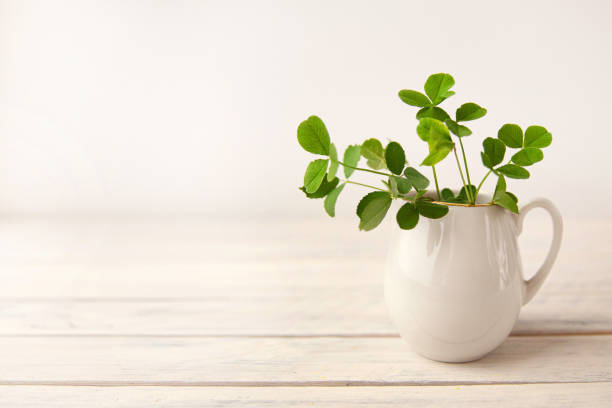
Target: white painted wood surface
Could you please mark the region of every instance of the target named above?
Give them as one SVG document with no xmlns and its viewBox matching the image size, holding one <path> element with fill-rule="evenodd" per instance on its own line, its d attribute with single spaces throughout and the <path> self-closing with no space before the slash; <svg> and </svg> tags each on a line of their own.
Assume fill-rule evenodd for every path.
<svg viewBox="0 0 612 408">
<path fill-rule="evenodd" d="M 104 408 L 130 408 L 153 407 L 176 408 L 211 407 L 246 407 L 255 408 L 278 407 L 307 408 L 318 407 L 359 407 L 363 406 L 380 408 L 395 407 L 421 408 L 426 407 L 454 407 L 487 408 L 503 406 L 513 408 L 589 407 L 607 407 L 612 397 L 612 383 L 587 383 L 581 384 L 493 385 L 403 387 L 392 386 L 386 387 L 175 387 L 158 386 L 154 387 L 130 386 L 119 387 L 21 386 L 0 386 L 0 405 L 10 407 L 35 408 L 80 408 L 87 407 Z"/>
<path fill-rule="evenodd" d="M 452 364 L 432 362 L 411 352 L 408 346 L 399 338 L 267 338 L 235 337 L 225 338 L 145 337 L 17 337 L 0 339 L 0 349 L 12 351 L 2 355 L 2 369 L 0 385 L 10 384 L 153 385 L 291 385 L 392 385 L 546 383 L 612 381 L 612 367 L 608 361 L 612 353 L 612 336 L 558 336 L 512 337 L 486 358 L 470 364 Z"/>
<path fill-rule="evenodd" d="M 380 406 L 490 406 L 493 401 L 500 406 L 609 406 L 612 389 L 612 251 L 608 241 L 611 220 L 566 219 L 566 234 L 559 262 L 535 300 L 524 308 L 511 337 L 497 351 L 476 363 L 453 365 L 431 362 L 411 353 L 388 321 L 382 297 L 382 276 L 386 247 L 393 224 L 369 233 L 357 233 L 354 220 L 242 220 L 228 222 L 203 218 L 35 218 L 0 219 L 0 406 L 50 407 L 57 406 Z M 535 270 L 548 245 L 548 223 L 530 214 L 521 242 L 526 271 Z"/>
</svg>

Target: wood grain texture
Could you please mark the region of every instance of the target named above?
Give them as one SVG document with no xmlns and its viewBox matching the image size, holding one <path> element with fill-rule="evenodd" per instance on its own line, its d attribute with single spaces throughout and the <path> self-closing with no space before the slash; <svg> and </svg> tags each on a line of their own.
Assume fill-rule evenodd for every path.
<svg viewBox="0 0 612 408">
<path fill-rule="evenodd" d="M 304 288 L 269 288 L 267 295 L 218 293 L 196 298 L 141 298 L 107 299 L 87 298 L 42 300 L 0 300 L 0 335 L 181 335 L 218 336 L 326 336 L 334 335 L 362 336 L 396 336 L 397 332 L 391 323 L 386 310 L 381 284 L 367 286 Z M 580 333 L 612 333 L 612 290 L 603 285 L 592 289 L 586 297 L 583 290 L 572 288 L 571 281 L 567 281 L 565 287 L 558 282 L 550 285 L 529 305 L 522 310 L 513 335 L 563 334 Z"/>
<path fill-rule="evenodd" d="M 411 352 L 400 338 L 241 338 L 127 337 L 54 337 L 0 338 L 1 362 L 0 385 L 15 384 L 146 385 L 328 385 L 423 385 L 440 384 L 584 382 L 612 381 L 612 370 L 609 359 L 612 354 L 612 336 L 592 336 L 513 337 L 482 360 L 468 364 L 449 364 L 430 361 Z"/>
<path fill-rule="evenodd" d="M 80 218 L 76 217 L 58 218 L 45 217 L 21 219 L 13 217 L 0 220 L 0 263 L 8 267 L 31 269 L 78 266 L 112 267 L 171 268 L 184 266 L 193 271 L 209 265 L 234 265 L 258 263 L 269 266 L 279 263 L 291 264 L 298 270 L 300 261 L 320 262 L 324 263 L 328 260 L 341 260 L 346 262 L 368 260 L 377 261 L 384 260 L 388 243 L 395 230 L 395 224 L 385 223 L 375 230 L 366 233 L 357 231 L 355 221 L 351 219 L 314 219 L 236 220 L 228 221 L 205 218 Z M 564 241 L 561 259 L 573 266 L 584 264 L 610 266 L 609 259 L 612 250 L 604 243 L 612 220 L 582 219 L 565 219 Z M 546 218 L 538 218 L 535 212 L 527 218 L 521 239 L 523 256 L 539 263 L 550 241 L 550 225 Z"/>
<path fill-rule="evenodd" d="M 10 221 L 0 232 L 0 275 L 4 283 L 0 288 L 0 335 L 71 334 L 156 335 L 265 335 L 278 336 L 341 335 L 396 335 L 383 305 L 382 278 L 388 229 L 359 234 L 350 220 L 338 220 L 337 227 L 321 221 L 264 223 L 255 221 L 244 223 L 208 223 L 204 220 L 128 221 L 53 219 Z M 588 245 L 583 236 L 602 236 L 604 223 L 567 220 L 566 242 L 558 265 L 534 300 L 523 309 L 514 333 L 520 335 L 612 332 L 612 272 L 610 268 L 611 249 L 600 240 L 601 245 Z M 546 248 L 548 231 L 544 222 L 533 224 L 531 218 L 526 221 L 524 256 L 527 270 L 534 270 Z"/>
<path fill-rule="evenodd" d="M 118 407 L 127 408 L 254 407 L 363 407 L 375 408 L 398 407 L 424 408 L 429 407 L 448 407 L 489 408 L 493 406 L 514 408 L 587 407 L 598 408 L 608 407 L 612 396 L 612 383 L 589 383 L 585 384 L 547 384 L 466 386 L 356 387 L 237 387 L 105 387 L 27 386 L 0 386 L 0 406 L 34 408 L 114 408 Z"/>
<path fill-rule="evenodd" d="M 393 223 L 369 233 L 357 233 L 354 220 L 249 220 L 229 222 L 194 218 L 170 219 L 47 217 L 22 219 L 13 217 L 0 220 L 0 393 L 0 406 L 47 407 L 93 406 L 162 407 L 213 406 L 415 406 L 608 406 L 612 391 L 612 249 L 606 239 L 612 220 L 566 219 L 566 235 L 559 261 L 539 294 L 523 310 L 512 337 L 483 360 L 466 364 L 436 363 L 413 354 L 391 326 L 385 310 L 382 289 L 383 264 Z M 550 227 L 545 219 L 530 214 L 521 242 L 526 271 L 534 271 L 548 247 Z"/>
</svg>

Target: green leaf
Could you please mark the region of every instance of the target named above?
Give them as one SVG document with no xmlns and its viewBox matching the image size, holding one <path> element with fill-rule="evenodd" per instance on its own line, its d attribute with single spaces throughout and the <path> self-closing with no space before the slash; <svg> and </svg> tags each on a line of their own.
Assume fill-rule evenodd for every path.
<svg viewBox="0 0 612 408">
<path fill-rule="evenodd" d="M 436 145 L 434 149 L 430 146 L 430 152 L 428 156 L 421 162 L 421 165 L 431 166 L 435 165 L 444 159 L 452 150 L 454 145 L 451 143 L 440 144 Z"/>
<path fill-rule="evenodd" d="M 367 231 L 374 229 L 384 218 L 391 204 L 392 200 L 388 192 L 376 191 L 368 194 L 362 198 L 357 207 L 357 214 L 360 219 L 359 229 Z"/>
<path fill-rule="evenodd" d="M 506 183 L 505 179 L 503 175 L 500 175 L 496 184 L 493 200 L 495 200 L 498 198 L 503 196 L 506 192 Z"/>
<path fill-rule="evenodd" d="M 523 166 L 529 166 L 534 164 L 542 160 L 544 156 L 542 151 L 538 148 L 532 147 L 527 147 L 522 149 L 512 156 L 512 162 L 518 165 Z"/>
<path fill-rule="evenodd" d="M 469 121 L 473 120 L 478 119 L 486 115 L 487 110 L 474 103 L 466 103 L 460 106 L 456 111 L 456 118 L 457 122 L 465 121 Z"/>
<path fill-rule="evenodd" d="M 470 184 L 466 186 L 464 186 L 460 189 L 459 193 L 456 198 L 459 202 L 464 203 L 469 203 L 466 190 L 470 190 L 469 191 L 473 197 L 474 196 L 476 191 L 476 187 L 474 185 Z"/>
<path fill-rule="evenodd" d="M 455 145 L 452 142 L 448 128 L 441 121 L 431 118 L 421 119 L 417 127 L 417 133 L 421 139 L 428 142 L 429 150 L 430 154 L 424 159 L 421 165 L 433 166 L 445 158 Z"/>
<path fill-rule="evenodd" d="M 398 197 L 400 193 L 397 187 L 397 182 L 395 178 L 396 177 L 390 176 L 388 180 L 388 182 L 383 180 L 382 181 L 389 189 L 390 190 L 393 197 Z"/>
<path fill-rule="evenodd" d="M 367 160 L 366 163 L 368 166 L 369 167 L 375 170 L 379 170 L 387 168 L 386 167 L 384 163 L 378 160 Z"/>
<path fill-rule="evenodd" d="M 390 142 L 387 146 L 385 150 L 385 160 L 388 168 L 392 173 L 400 175 L 403 169 L 406 162 L 406 159 L 404 151 L 400 144 L 396 142 Z"/>
<path fill-rule="evenodd" d="M 361 149 L 361 155 L 367 159 L 367 164 L 372 168 L 377 170 L 382 169 L 386 167 L 385 163 L 384 152 L 381 142 L 374 138 L 372 138 L 367 140 L 362 144 Z"/>
<path fill-rule="evenodd" d="M 329 160 L 325 159 L 318 159 L 309 163 L 304 176 L 304 188 L 307 193 L 314 193 L 320 186 L 325 176 Z"/>
<path fill-rule="evenodd" d="M 451 118 L 442 108 L 436 107 L 426 107 L 419 110 L 416 115 L 417 119 L 429 118 L 433 118 L 439 120 L 443 122 Z"/>
<path fill-rule="evenodd" d="M 397 222 L 401 229 L 408 230 L 413 229 L 418 223 L 419 217 L 419 213 L 416 208 L 414 204 L 408 202 L 401 207 L 398 212 L 396 216 Z"/>
<path fill-rule="evenodd" d="M 327 175 L 327 180 L 329 181 L 333 180 L 336 176 L 337 171 L 339 165 L 337 155 L 337 151 L 334 144 L 332 143 L 330 144 L 329 153 L 330 163 Z"/>
<path fill-rule="evenodd" d="M 404 171 L 404 175 L 410 184 L 417 190 L 425 190 L 429 186 L 430 182 L 427 178 L 418 171 L 412 167 L 407 167 Z"/>
<path fill-rule="evenodd" d="M 497 139 L 488 137 L 483 141 L 483 145 L 484 153 L 488 159 L 488 163 L 485 163 L 485 158 L 483 158 L 483 163 L 487 167 L 491 168 L 502 162 L 505 155 L 506 147 L 503 142 Z"/>
<path fill-rule="evenodd" d="M 483 152 L 480 152 L 483 165 L 488 168 L 492 168 L 493 166 L 490 158 Z"/>
<path fill-rule="evenodd" d="M 451 96 L 455 93 L 449 90 L 454 86 L 455 82 L 453 78 L 450 74 L 443 73 L 433 74 L 434 75 L 429 76 L 424 86 L 425 93 L 427 94 L 434 105 L 437 105 L 443 101 L 450 96 Z"/>
<path fill-rule="evenodd" d="M 505 124 L 498 130 L 498 138 L 509 147 L 514 148 L 521 148 L 523 144 L 523 134 L 522 130 L 519 125 L 513 124 Z"/>
<path fill-rule="evenodd" d="M 463 137 L 468 136 L 472 134 L 471 130 L 465 126 L 459 124 L 451 119 L 446 119 L 445 123 L 449 130 L 454 134 L 459 137 Z"/>
<path fill-rule="evenodd" d="M 513 212 L 514 213 L 518 214 L 518 209 L 516 201 L 514 201 L 513 197 L 508 193 L 504 192 L 504 193 L 494 199 L 494 203 L 497 205 L 507 209 Z"/>
<path fill-rule="evenodd" d="M 525 169 L 517 165 L 513 164 L 507 164 L 503 166 L 496 169 L 496 171 L 503 174 L 508 177 L 516 179 L 526 179 L 530 176 L 529 172 Z"/>
<path fill-rule="evenodd" d="M 415 201 L 416 208 L 420 215 L 428 218 L 435 219 L 441 218 L 447 214 L 449 210 L 448 206 L 443 205 L 434 203 L 429 199 L 424 198 L 420 198 Z"/>
<path fill-rule="evenodd" d="M 443 188 L 441 192 L 442 199 L 445 201 L 452 200 L 455 198 L 454 193 L 448 188 Z"/>
<path fill-rule="evenodd" d="M 421 165 L 433 166 L 443 160 L 454 148 L 454 143 L 443 140 L 440 140 L 436 142 L 429 141 L 429 155 L 422 161 Z"/>
<path fill-rule="evenodd" d="M 347 183 L 343 183 L 328 194 L 324 201 L 324 208 L 327 213 L 330 217 L 335 217 L 335 208 L 338 197 L 342 191 L 346 184 Z"/>
<path fill-rule="evenodd" d="M 361 154 L 361 146 L 357 145 L 351 145 L 347 147 L 344 153 L 343 162 L 347 165 L 352 167 L 356 167 L 359 161 Z M 344 173 L 347 179 L 351 176 L 355 169 L 344 166 Z"/>
<path fill-rule="evenodd" d="M 305 186 L 299 188 L 305 193 L 308 198 L 315 199 L 322 198 L 326 196 L 337 186 L 339 182 L 339 178 L 334 178 L 331 182 L 327 181 L 327 178 L 324 178 L 320 186 L 315 192 L 311 193 L 306 192 Z"/>
<path fill-rule="evenodd" d="M 421 93 L 417 91 L 411 90 L 401 90 L 398 94 L 400 99 L 405 103 L 412 106 L 423 107 L 431 105 L 431 102 L 428 97 Z"/>
<path fill-rule="evenodd" d="M 297 134 L 299 144 L 307 151 L 316 154 L 329 155 L 330 138 L 327 130 L 322 120 L 316 116 L 310 116 L 308 119 L 300 123 L 298 127 Z"/>
<path fill-rule="evenodd" d="M 538 126 L 529 126 L 525 132 L 524 147 L 543 148 L 549 146 L 552 142 L 552 136 L 544 127 Z"/>
<path fill-rule="evenodd" d="M 392 177 L 395 179 L 397 186 L 398 192 L 401 194 L 407 194 L 412 189 L 412 185 L 409 180 L 403 177 L 394 177 L 396 176 Z"/>
<path fill-rule="evenodd" d="M 443 122 L 440 121 L 433 118 L 424 118 L 419 121 L 416 130 L 418 135 L 422 140 L 427 142 L 441 140 L 452 142 L 448 129 Z"/>
<path fill-rule="evenodd" d="M 510 196 L 515 202 L 516 203 L 518 204 L 518 200 L 517 196 L 512 193 L 507 191 L 506 194 Z"/>
<path fill-rule="evenodd" d="M 452 202 L 457 203 L 465 204 L 469 204 L 469 201 L 466 196 L 459 196 L 458 194 L 457 198 L 456 196 Z"/>
</svg>

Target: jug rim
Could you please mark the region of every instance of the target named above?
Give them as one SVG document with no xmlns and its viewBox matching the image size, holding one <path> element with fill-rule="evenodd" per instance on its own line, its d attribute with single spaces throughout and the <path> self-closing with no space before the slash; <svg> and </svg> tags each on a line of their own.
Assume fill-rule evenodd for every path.
<svg viewBox="0 0 612 408">
<path fill-rule="evenodd" d="M 491 202 L 492 200 L 492 195 L 483 191 L 478 194 L 478 199 L 476 204 L 452 203 L 441 200 L 437 200 L 436 192 L 432 191 L 428 191 L 424 196 L 432 199 L 432 202 L 438 204 L 456 207 L 472 208 L 487 207 L 491 207 L 495 205 Z M 454 189 L 451 189 L 456 196 L 458 194 L 458 190 Z"/>
</svg>

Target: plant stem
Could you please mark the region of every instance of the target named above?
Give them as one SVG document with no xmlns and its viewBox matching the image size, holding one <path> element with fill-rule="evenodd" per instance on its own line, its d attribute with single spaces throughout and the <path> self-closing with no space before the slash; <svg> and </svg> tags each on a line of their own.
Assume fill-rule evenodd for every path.
<svg viewBox="0 0 612 408">
<path fill-rule="evenodd" d="M 436 189 L 437 195 L 438 200 L 442 199 L 441 198 L 437 176 L 435 168 L 435 166 L 431 166 L 432 168 L 434 178 L 435 182 Z"/>
<path fill-rule="evenodd" d="M 386 173 L 377 171 L 364 168 L 361 168 L 348 165 L 340 161 L 337 162 L 345 167 L 350 168 L 356 170 L 364 171 L 389 177 L 393 175 Z"/>
<path fill-rule="evenodd" d="M 471 193 L 469 188 L 467 187 L 463 173 L 457 153 L 456 148 L 457 147 L 453 147 L 454 156 L 455 156 L 457 164 L 465 191 L 469 202 L 471 203 L 472 201 Z"/>
<path fill-rule="evenodd" d="M 465 153 L 464 148 L 462 142 L 462 138 L 458 137 L 462 154 L 463 157 L 465 170 L 468 183 L 468 185 L 471 185 L 471 181 L 467 162 Z M 475 204 L 477 196 L 475 193 L 475 197 L 472 197 L 472 204 Z M 471 190 L 470 193 L 471 195 Z"/>
<path fill-rule="evenodd" d="M 476 194 L 477 196 L 482 186 L 487 178 L 492 172 L 492 170 L 489 170 L 486 174 L 482 180 L 479 184 L 476 190 Z"/>
<path fill-rule="evenodd" d="M 486 174 L 480 183 L 476 191 L 476 195 L 479 192 L 484 182 L 493 170 L 491 168 Z M 511 158 L 506 164 L 510 164 L 512 162 Z"/>
<path fill-rule="evenodd" d="M 341 180 L 344 181 L 346 183 L 348 183 L 362 186 L 385 192 L 389 192 L 386 190 L 384 190 L 384 189 L 369 185 L 356 182 L 348 180 Z"/>
</svg>

